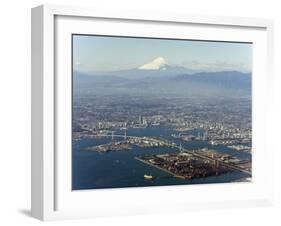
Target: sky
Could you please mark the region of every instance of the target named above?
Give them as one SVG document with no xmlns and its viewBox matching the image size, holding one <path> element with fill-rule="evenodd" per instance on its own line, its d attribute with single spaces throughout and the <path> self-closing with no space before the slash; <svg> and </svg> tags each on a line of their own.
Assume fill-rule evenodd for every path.
<svg viewBox="0 0 281 226">
<path fill-rule="evenodd" d="M 163 65 L 167 64 L 170 66 L 181 66 L 189 69 L 201 71 L 219 71 L 234 70 L 244 72 L 250 72 L 252 67 L 252 44 L 248 43 L 212 42 L 205 41 L 183 40 L 154 39 L 146 38 L 138 38 L 116 37 L 104 36 L 82 35 L 73 35 L 73 69 L 77 71 L 86 72 L 113 71 L 132 69 L 137 68 L 141 70 L 157 70 Z"/>
</svg>

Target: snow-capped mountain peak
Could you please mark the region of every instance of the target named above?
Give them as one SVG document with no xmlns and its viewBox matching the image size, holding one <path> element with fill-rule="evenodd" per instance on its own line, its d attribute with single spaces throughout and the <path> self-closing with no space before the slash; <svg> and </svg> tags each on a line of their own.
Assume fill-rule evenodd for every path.
<svg viewBox="0 0 281 226">
<path fill-rule="evenodd" d="M 143 70 L 166 70 L 165 65 L 166 67 L 167 63 L 166 60 L 162 57 L 158 57 L 156 58 L 150 62 L 147 63 L 139 67 L 138 68 L 138 69 Z"/>
</svg>

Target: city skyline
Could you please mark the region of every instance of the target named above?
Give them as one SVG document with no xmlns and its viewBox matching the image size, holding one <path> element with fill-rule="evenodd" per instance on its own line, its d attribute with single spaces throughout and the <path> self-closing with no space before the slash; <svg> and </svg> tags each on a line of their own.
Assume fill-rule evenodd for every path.
<svg viewBox="0 0 281 226">
<path fill-rule="evenodd" d="M 230 71 L 251 72 L 252 64 L 252 43 L 221 42 L 186 40 L 156 39 L 148 38 L 120 37 L 85 35 L 73 35 L 73 70 L 83 72 L 96 72 L 115 71 L 135 69 L 159 70 L 161 65 L 165 65 L 181 67 L 200 72 L 205 71 L 211 72 L 214 71 Z M 152 64 L 156 62 L 156 66 Z"/>
</svg>

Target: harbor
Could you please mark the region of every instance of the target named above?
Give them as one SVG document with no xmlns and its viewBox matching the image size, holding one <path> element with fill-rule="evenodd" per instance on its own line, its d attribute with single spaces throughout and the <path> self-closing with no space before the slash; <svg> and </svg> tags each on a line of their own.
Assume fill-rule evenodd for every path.
<svg viewBox="0 0 281 226">
<path fill-rule="evenodd" d="M 205 140 L 185 141 L 170 136 L 175 133 L 175 130 L 167 128 L 148 127 L 150 128 L 128 128 L 126 141 L 124 137 L 124 131 L 115 132 L 116 137 L 104 136 L 97 139 L 83 139 L 75 142 L 73 155 L 75 156 L 73 164 L 74 168 L 73 175 L 77 178 L 74 182 L 73 186 L 77 189 L 105 188 L 123 187 L 146 186 L 158 186 L 170 184 L 170 185 L 212 183 L 220 183 L 242 181 L 246 178 L 251 178 L 250 174 L 237 170 L 229 170 L 229 173 L 223 173 L 219 175 L 210 175 L 207 177 L 201 177 L 190 179 L 185 179 L 179 175 L 175 174 L 169 170 L 165 170 L 160 167 L 156 167 L 152 164 L 148 164 L 137 159 L 142 156 L 170 154 L 188 151 L 192 153 L 201 150 L 206 147 L 211 150 L 215 150 L 226 158 L 229 155 L 250 161 L 250 154 L 239 151 L 233 150 L 223 146 L 214 146 L 207 144 Z M 132 142 L 129 149 L 125 149 L 121 148 L 124 143 L 129 141 Z M 92 149 L 95 147 L 105 147 L 104 151 L 99 151 Z M 110 143 L 119 146 L 120 148 L 114 149 L 109 145 Z M 144 178 L 144 174 L 153 176 L 151 180 Z M 199 132 L 195 130 L 189 132 L 195 135 Z M 145 147 L 141 145 L 135 145 L 138 143 L 146 143 Z M 215 154 L 214 157 L 219 158 L 220 156 Z M 89 170 L 92 174 L 86 174 Z M 208 154 L 207 150 L 203 151 Z M 158 146 L 154 145 L 158 142 Z"/>
</svg>

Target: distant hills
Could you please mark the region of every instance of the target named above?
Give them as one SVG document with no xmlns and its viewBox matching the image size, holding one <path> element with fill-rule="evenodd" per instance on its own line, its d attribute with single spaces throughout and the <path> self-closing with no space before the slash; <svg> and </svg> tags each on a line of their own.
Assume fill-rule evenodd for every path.
<svg viewBox="0 0 281 226">
<path fill-rule="evenodd" d="M 164 65 L 157 70 L 153 69 L 139 69 L 137 68 L 133 69 L 116 71 L 104 72 L 92 72 L 88 73 L 88 75 L 95 76 L 112 76 L 129 79 L 138 79 L 151 78 L 162 77 L 160 78 L 169 77 L 173 77 L 177 75 L 186 74 L 193 74 L 197 72 L 194 70 L 188 69 L 184 67 L 178 66 L 174 66 Z"/>
<path fill-rule="evenodd" d="M 102 92 L 113 93 L 122 93 L 153 94 L 170 95 L 168 94 L 200 95 L 210 96 L 217 95 L 251 95 L 251 73 L 244 73 L 236 71 L 206 72 L 197 72 L 181 67 L 170 66 L 166 64 L 162 64 L 157 70 L 153 69 L 139 69 L 139 68 L 128 70 L 87 74 L 75 71 L 74 70 L 73 79 L 74 91 L 79 93 L 88 92 L 98 93 Z"/>
<path fill-rule="evenodd" d="M 251 73 L 244 73 L 236 71 L 224 71 L 220 72 L 202 72 L 194 74 L 182 75 L 177 76 L 176 79 L 183 82 L 194 82 L 208 84 L 212 84 L 218 86 L 228 88 L 226 87 L 233 88 L 242 88 L 249 89 L 251 86 Z"/>
</svg>

